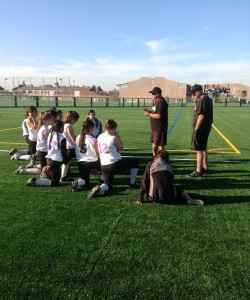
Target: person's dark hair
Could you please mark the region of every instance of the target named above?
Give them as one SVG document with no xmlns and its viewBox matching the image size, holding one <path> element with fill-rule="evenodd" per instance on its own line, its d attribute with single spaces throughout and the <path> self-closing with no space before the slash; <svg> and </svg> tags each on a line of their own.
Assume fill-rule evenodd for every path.
<svg viewBox="0 0 250 300">
<path fill-rule="evenodd" d="M 73 118 L 77 121 L 79 118 L 79 114 L 75 111 L 68 111 L 65 118 L 64 122 L 66 123 L 70 123 L 70 122 Z"/>
<path fill-rule="evenodd" d="M 90 129 L 94 127 L 94 124 L 88 117 L 83 123 L 80 134 L 79 145 L 80 152 L 85 153 L 86 153 L 86 148 L 85 139 L 86 135 L 89 131 Z"/>
<path fill-rule="evenodd" d="M 163 159 L 167 162 L 169 161 L 169 153 L 168 152 L 163 150 L 159 150 L 157 153 L 156 157 L 158 158 L 162 158 Z"/>
<path fill-rule="evenodd" d="M 105 124 L 105 129 L 108 130 L 116 129 L 117 127 L 117 123 L 112 119 L 108 119 Z"/>
<path fill-rule="evenodd" d="M 52 131 L 50 137 L 49 145 L 49 149 L 51 149 L 51 143 L 53 135 L 53 133 L 56 133 L 57 137 L 57 141 L 58 149 L 62 148 L 61 147 L 59 140 L 59 134 L 58 134 L 64 126 L 64 122 L 60 120 L 56 120 L 52 127 Z"/>
<path fill-rule="evenodd" d="M 49 113 L 50 113 L 54 119 L 56 119 L 58 114 L 58 112 L 56 110 L 52 109 L 50 110 L 45 111 Z"/>
<path fill-rule="evenodd" d="M 37 107 L 35 106 L 29 106 L 26 111 L 25 117 L 26 119 L 29 115 L 29 113 L 34 113 L 32 112 L 37 111 Z"/>
<path fill-rule="evenodd" d="M 95 114 L 95 111 L 91 109 L 91 110 L 88 111 L 88 115 L 93 114 Z"/>
</svg>

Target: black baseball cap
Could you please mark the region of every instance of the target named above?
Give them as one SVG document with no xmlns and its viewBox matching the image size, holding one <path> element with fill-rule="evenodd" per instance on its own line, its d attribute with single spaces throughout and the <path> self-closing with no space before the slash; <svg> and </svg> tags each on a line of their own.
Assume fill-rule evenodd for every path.
<svg viewBox="0 0 250 300">
<path fill-rule="evenodd" d="M 198 84 L 196 84 L 192 86 L 191 90 L 191 94 L 195 94 L 196 92 L 201 91 L 203 90 L 202 86 Z"/>
<path fill-rule="evenodd" d="M 162 94 L 162 92 L 161 88 L 157 87 L 155 87 L 150 91 L 149 92 L 149 93 L 154 94 Z"/>
</svg>

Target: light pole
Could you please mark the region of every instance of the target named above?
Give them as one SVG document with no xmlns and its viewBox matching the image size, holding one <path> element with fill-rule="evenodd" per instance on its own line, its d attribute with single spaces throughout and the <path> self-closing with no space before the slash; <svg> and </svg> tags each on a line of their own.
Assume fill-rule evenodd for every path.
<svg viewBox="0 0 250 300">
<path fill-rule="evenodd" d="M 8 79 L 9 78 L 5 78 L 5 81 L 4 90 L 6 90 L 6 82 Z"/>
<path fill-rule="evenodd" d="M 62 78 L 59 78 L 59 81 L 61 81 L 61 93 L 62 91 Z"/>
</svg>

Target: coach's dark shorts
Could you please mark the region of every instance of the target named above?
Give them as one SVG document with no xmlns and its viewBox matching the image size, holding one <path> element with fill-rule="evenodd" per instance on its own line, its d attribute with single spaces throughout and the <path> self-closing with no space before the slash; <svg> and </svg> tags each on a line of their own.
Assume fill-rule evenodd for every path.
<svg viewBox="0 0 250 300">
<path fill-rule="evenodd" d="M 155 145 L 158 146 L 165 146 L 167 142 L 167 131 L 152 131 L 151 134 L 150 142 Z"/>
<path fill-rule="evenodd" d="M 209 134 L 211 130 L 211 129 L 209 130 L 198 130 L 195 135 L 196 141 L 194 150 L 199 151 L 203 151 L 207 149 L 207 143 Z"/>
</svg>

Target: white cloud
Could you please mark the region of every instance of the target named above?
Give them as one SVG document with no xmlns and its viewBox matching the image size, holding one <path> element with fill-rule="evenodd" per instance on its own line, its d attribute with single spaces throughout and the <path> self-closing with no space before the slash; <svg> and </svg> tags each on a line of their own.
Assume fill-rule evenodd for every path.
<svg viewBox="0 0 250 300">
<path fill-rule="evenodd" d="M 145 43 L 149 48 L 152 54 L 154 55 L 159 54 L 163 52 L 169 52 L 175 50 L 184 46 L 183 44 L 177 43 L 172 40 L 169 38 L 163 38 L 165 39 L 153 40 L 145 42 Z"/>
<path fill-rule="evenodd" d="M 118 59 L 110 56 L 101 56 L 90 59 L 82 60 L 65 60 L 58 64 L 36 67 L 31 64 L 24 64 L 21 66 L 0 66 L 0 86 L 4 86 L 5 82 L 4 78 L 9 78 L 6 84 L 12 88 L 13 83 L 11 77 L 48 77 L 66 77 L 70 77 L 72 83 L 73 79 L 78 85 L 100 85 L 103 89 L 108 90 L 115 88 L 117 84 L 123 83 L 147 76 L 151 77 L 160 76 L 177 81 L 190 83 L 207 81 L 213 83 L 236 82 L 249 85 L 249 77 L 250 61 L 239 60 L 219 62 L 211 62 L 207 58 L 211 53 L 200 52 L 196 53 L 177 53 L 174 55 L 168 55 L 156 56 L 131 60 Z"/>
</svg>

